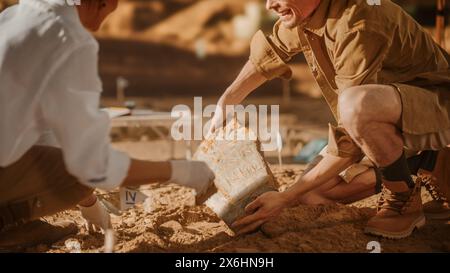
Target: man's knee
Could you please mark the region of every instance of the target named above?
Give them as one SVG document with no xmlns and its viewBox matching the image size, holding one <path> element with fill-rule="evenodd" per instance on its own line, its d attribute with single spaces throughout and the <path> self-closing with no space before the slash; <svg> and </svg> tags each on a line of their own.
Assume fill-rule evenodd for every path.
<svg viewBox="0 0 450 273">
<path fill-rule="evenodd" d="M 0 205 L 12 204 L 16 207 L 21 208 L 10 221 L 23 220 L 29 220 L 56 213 L 73 207 L 93 193 L 94 189 L 85 186 L 78 182 L 78 179 L 67 172 L 64 162 L 61 150 L 56 148 L 40 146 L 33 146 L 18 162 L 3 170 L 3 177 L 8 180 L 2 182 L 8 182 L 9 187 L 3 186 L 0 196 Z"/>
<path fill-rule="evenodd" d="M 392 86 L 380 85 L 362 85 L 344 89 L 339 95 L 338 109 L 341 123 L 343 124 L 346 129 L 356 131 L 356 132 L 361 131 L 363 127 L 373 121 L 380 122 L 393 122 L 397 120 L 401 114 L 401 101 L 399 95 Z"/>
<path fill-rule="evenodd" d="M 370 96 L 370 95 L 366 87 L 360 86 L 356 86 L 343 90 L 339 95 L 339 101 L 338 103 L 340 120 L 344 126 L 354 126 L 358 123 L 367 118 L 367 109 L 365 105 Z"/>
</svg>

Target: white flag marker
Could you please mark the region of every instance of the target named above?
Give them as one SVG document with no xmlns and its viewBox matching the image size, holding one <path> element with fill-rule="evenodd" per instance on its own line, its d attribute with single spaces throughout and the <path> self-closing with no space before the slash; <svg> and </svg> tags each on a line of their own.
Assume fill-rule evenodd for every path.
<svg viewBox="0 0 450 273">
<path fill-rule="evenodd" d="M 283 143 L 282 138 L 280 132 L 278 132 L 277 135 L 277 146 L 278 156 L 279 166 L 282 167 L 282 156 L 281 151 L 282 153 Z"/>
<path fill-rule="evenodd" d="M 105 232 L 104 249 L 104 253 L 113 253 L 116 240 L 115 236 L 114 231 L 113 229 L 107 229 Z"/>
</svg>

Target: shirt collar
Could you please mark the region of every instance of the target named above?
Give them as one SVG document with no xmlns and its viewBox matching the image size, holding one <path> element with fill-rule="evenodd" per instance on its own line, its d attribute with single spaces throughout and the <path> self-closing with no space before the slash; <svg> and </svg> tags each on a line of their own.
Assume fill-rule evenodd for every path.
<svg viewBox="0 0 450 273">
<path fill-rule="evenodd" d="M 323 36 L 327 19 L 328 19 L 328 15 L 332 4 L 332 0 L 321 0 L 321 1 L 319 5 L 313 13 L 305 22 L 301 27 L 302 27 L 307 30 L 320 36 Z"/>
<path fill-rule="evenodd" d="M 75 7 L 68 5 L 66 0 L 19 0 L 19 4 L 22 4 L 32 6 L 36 8 L 49 11 L 53 11 L 58 14 L 62 15 L 67 18 L 74 19 L 78 19 L 78 15 L 75 9 Z"/>
</svg>

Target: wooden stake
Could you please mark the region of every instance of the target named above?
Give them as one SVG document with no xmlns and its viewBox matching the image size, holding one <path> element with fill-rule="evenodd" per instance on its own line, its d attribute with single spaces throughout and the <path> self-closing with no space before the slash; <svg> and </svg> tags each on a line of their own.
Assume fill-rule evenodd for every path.
<svg viewBox="0 0 450 273">
<path fill-rule="evenodd" d="M 437 6 L 436 27 L 436 32 L 435 36 L 436 42 L 444 48 L 445 48 L 445 14 L 446 0 L 437 0 Z"/>
<path fill-rule="evenodd" d="M 279 166 L 281 169 L 282 165 L 282 151 L 283 143 L 282 139 L 281 134 L 279 131 L 277 134 L 277 148 L 278 156 Z"/>
</svg>

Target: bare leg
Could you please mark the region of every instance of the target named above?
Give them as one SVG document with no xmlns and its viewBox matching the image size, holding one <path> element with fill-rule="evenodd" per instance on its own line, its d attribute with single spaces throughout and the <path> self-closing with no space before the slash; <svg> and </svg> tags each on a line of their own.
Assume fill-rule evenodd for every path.
<svg viewBox="0 0 450 273">
<path fill-rule="evenodd" d="M 352 88 L 345 90 L 339 97 L 339 109 L 342 123 L 352 138 L 362 149 L 369 158 L 380 166 L 387 166 L 399 158 L 403 152 L 403 141 L 398 126 L 402 111 L 402 106 L 400 96 L 393 86 L 379 85 L 366 85 Z"/>
<path fill-rule="evenodd" d="M 375 189 L 376 179 L 375 170 L 371 169 L 357 176 L 349 183 L 343 181 L 330 190 L 322 194 L 328 198 L 344 204 L 352 203 L 358 201 L 376 194 Z"/>
</svg>

